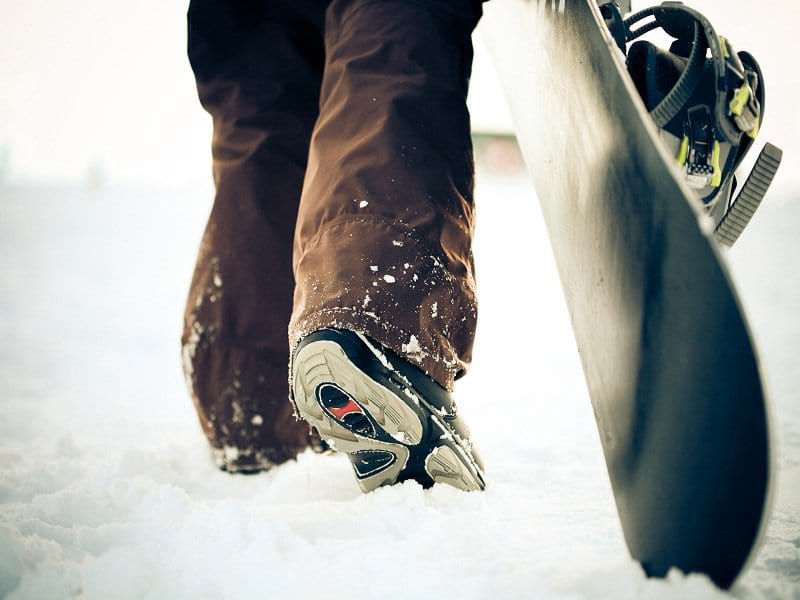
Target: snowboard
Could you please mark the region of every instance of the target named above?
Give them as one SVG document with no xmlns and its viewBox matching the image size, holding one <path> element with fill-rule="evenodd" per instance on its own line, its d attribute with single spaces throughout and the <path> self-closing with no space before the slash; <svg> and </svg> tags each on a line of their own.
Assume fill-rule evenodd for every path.
<svg viewBox="0 0 800 600">
<path fill-rule="evenodd" d="M 626 543 L 630 552 L 650 576 L 665 576 L 671 568 L 706 574 L 720 587 L 729 587 L 754 553 L 767 515 L 771 471 L 768 412 L 757 359 L 748 326 L 721 253 L 712 238 L 713 225 L 680 177 L 627 73 L 623 57 L 608 32 L 594 0 L 499 0 L 485 4 L 483 33 L 510 106 L 522 152 L 534 181 L 567 303 Z"/>
</svg>

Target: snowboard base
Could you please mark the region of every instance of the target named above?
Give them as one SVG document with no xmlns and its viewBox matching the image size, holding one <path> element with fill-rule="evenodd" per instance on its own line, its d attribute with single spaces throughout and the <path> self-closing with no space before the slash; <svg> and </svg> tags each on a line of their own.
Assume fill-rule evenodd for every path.
<svg viewBox="0 0 800 600">
<path fill-rule="evenodd" d="M 722 587 L 730 586 L 746 564 L 758 540 L 765 519 L 771 471 L 767 411 L 757 360 L 745 318 L 701 207 L 678 177 L 632 84 L 618 49 L 605 27 L 594 0 L 502 0 L 485 5 L 484 33 L 514 116 L 519 142 L 535 183 L 568 306 L 624 534 L 630 553 L 652 576 L 664 576 L 672 568 L 705 574 Z"/>
</svg>

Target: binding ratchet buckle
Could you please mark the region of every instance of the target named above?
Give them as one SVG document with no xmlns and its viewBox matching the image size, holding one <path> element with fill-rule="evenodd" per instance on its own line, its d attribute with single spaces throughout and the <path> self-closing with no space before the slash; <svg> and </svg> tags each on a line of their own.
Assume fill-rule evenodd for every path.
<svg viewBox="0 0 800 600">
<path fill-rule="evenodd" d="M 686 120 L 684 124 L 684 134 L 677 158 L 677 164 L 685 170 L 687 184 L 694 189 L 702 189 L 708 187 L 719 187 L 722 179 L 722 173 L 720 163 L 720 145 L 716 138 L 716 134 L 709 108 L 704 105 L 699 105 L 688 110 Z"/>
<path fill-rule="evenodd" d="M 742 85 L 735 90 L 733 97 L 729 104 L 729 111 L 731 116 L 739 129 L 753 139 L 758 135 L 761 109 L 757 98 L 753 90 L 757 83 L 757 76 L 749 70 L 746 75 L 746 79 Z"/>
</svg>

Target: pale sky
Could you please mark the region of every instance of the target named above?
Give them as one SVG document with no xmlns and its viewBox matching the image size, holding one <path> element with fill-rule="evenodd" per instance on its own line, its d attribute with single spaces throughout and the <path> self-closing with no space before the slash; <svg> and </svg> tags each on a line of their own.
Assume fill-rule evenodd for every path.
<svg viewBox="0 0 800 600">
<path fill-rule="evenodd" d="M 185 54 L 185 1 L 147 0 L 126 3 L 119 0 L 0 0 L 3 17 L 0 27 L 0 146 L 10 152 L 11 180 L 82 180 L 92 164 L 99 161 L 110 180 L 181 186 L 209 181 L 210 141 L 210 120 L 197 103 L 192 75 Z M 769 111 L 764 137 L 793 151 L 800 137 L 800 44 L 796 30 L 800 21 L 800 4 L 793 0 L 694 0 L 691 4 L 707 14 L 717 28 L 740 49 L 750 49 L 761 62 L 767 75 Z M 476 57 L 470 102 L 475 129 L 511 130 L 511 121 L 489 59 L 476 35 Z M 634 7 L 642 7 L 651 2 L 634 1 Z"/>
</svg>

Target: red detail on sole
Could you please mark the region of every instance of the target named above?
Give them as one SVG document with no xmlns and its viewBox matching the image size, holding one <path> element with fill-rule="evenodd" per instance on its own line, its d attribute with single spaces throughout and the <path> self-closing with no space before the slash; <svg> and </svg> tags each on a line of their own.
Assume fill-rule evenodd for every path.
<svg viewBox="0 0 800 600">
<path fill-rule="evenodd" d="M 335 418 L 341 421 L 346 415 L 354 413 L 364 414 L 360 406 L 353 400 L 349 398 L 348 403 L 341 407 L 325 407 L 325 410 Z"/>
</svg>

